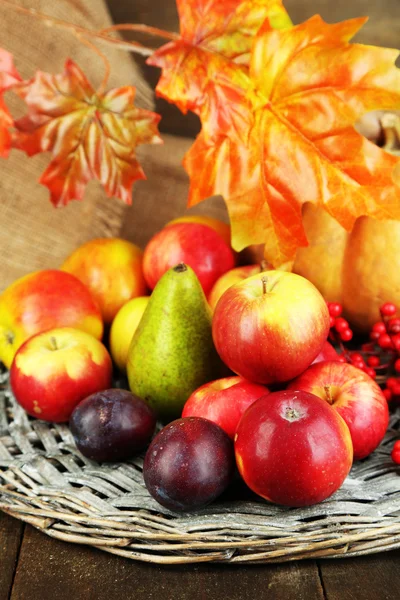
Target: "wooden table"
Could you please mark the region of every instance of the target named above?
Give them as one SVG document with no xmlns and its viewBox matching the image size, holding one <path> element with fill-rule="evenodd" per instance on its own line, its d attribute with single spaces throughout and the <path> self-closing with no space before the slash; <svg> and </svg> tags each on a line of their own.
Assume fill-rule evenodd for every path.
<svg viewBox="0 0 400 600">
<path fill-rule="evenodd" d="M 0 513 L 0 600 L 227 600 L 400 600 L 400 550 L 371 556 L 349 559 L 294 562 L 285 564 L 237 566 L 219 565 L 203 565 L 175 567 L 168 567 L 139 563 L 108 554 L 91 548 L 69 544 L 52 539 L 31 527 Z"/>
<path fill-rule="evenodd" d="M 134 562 L 99 551 L 54 540 L 36 530 L 0 513 L 0 600 L 145 600 L 221 600 L 260 600 L 265 598 L 280 600 L 400 600 L 400 551 L 349 559 L 296 562 L 284 564 L 234 567 L 221 565 L 208 565 L 177 567 L 162 567 Z M 329 22 L 368 13 L 372 18 L 359 39 L 364 42 L 385 44 L 389 46 L 400 46 L 400 0 L 287 0 L 285 4 L 296 23 L 318 12 Z M 134 3 L 123 0 L 110 0 L 109 7 L 115 21 L 145 22 L 151 25 L 176 28 L 176 13 L 173 0 L 138 0 Z M 161 105 L 169 132 L 193 134 L 199 126 L 195 120 L 186 120 L 175 110 Z"/>
</svg>

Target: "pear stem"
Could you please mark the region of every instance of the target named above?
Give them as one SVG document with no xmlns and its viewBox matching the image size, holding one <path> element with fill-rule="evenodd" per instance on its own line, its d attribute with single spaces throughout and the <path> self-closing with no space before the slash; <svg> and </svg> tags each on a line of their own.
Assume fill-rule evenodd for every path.
<svg viewBox="0 0 400 600">
<path fill-rule="evenodd" d="M 267 288 L 268 278 L 266 277 L 262 277 L 261 281 L 262 281 L 263 290 L 263 294 L 267 294 Z"/>
<path fill-rule="evenodd" d="M 324 387 L 325 395 L 326 393 L 326 398 L 329 404 L 331 405 L 335 402 L 334 401 L 331 391 L 331 387 L 329 385 L 325 385 Z"/>
<path fill-rule="evenodd" d="M 186 264 L 182 263 L 180 263 L 173 268 L 174 272 L 179 273 L 187 271 L 187 267 Z"/>
</svg>

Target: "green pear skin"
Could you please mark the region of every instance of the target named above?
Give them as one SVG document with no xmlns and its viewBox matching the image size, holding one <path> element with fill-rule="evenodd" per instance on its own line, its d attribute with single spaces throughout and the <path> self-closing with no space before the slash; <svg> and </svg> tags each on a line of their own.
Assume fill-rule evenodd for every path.
<svg viewBox="0 0 400 600">
<path fill-rule="evenodd" d="M 127 364 L 127 374 L 131 391 L 146 401 L 156 412 L 159 418 L 165 422 L 180 417 L 184 405 L 192 392 L 200 386 L 220 376 L 221 362 L 216 352 L 212 338 L 212 314 L 201 286 L 194 271 L 188 266 L 181 264 L 167 271 L 157 284 L 130 345 Z"/>
</svg>

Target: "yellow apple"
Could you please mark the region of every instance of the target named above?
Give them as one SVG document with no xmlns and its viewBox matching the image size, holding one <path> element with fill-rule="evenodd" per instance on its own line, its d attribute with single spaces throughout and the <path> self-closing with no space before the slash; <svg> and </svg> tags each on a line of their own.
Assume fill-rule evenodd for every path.
<svg viewBox="0 0 400 600">
<path fill-rule="evenodd" d="M 131 341 L 149 301 L 150 297 L 145 296 L 135 298 L 126 303 L 118 312 L 113 321 L 110 332 L 110 337 L 109 341 L 111 354 L 114 362 L 120 371 L 125 372 L 126 368 L 128 352 Z"/>
</svg>

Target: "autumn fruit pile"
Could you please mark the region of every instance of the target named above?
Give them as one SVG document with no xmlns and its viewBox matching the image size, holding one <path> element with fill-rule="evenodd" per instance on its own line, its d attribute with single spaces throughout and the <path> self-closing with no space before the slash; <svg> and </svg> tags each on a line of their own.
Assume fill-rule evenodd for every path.
<svg viewBox="0 0 400 600">
<path fill-rule="evenodd" d="M 231 248 L 229 226 L 208 217 L 184 217 L 167 224 L 148 244 L 143 252 L 131 242 L 118 239 L 93 240 L 77 249 L 59 269 L 32 273 L 15 282 L 0 297 L 0 359 L 10 370 L 10 385 L 17 400 L 31 416 L 53 422 L 68 422 L 78 447 L 85 456 L 98 462 L 127 460 L 148 446 L 144 463 L 144 482 L 156 501 L 172 510 L 194 510 L 216 499 L 232 481 L 236 468 L 246 485 L 258 495 L 274 503 L 291 506 L 307 506 L 328 498 L 341 486 L 355 460 L 364 459 L 376 449 L 385 435 L 389 418 L 389 379 L 384 393 L 376 381 L 384 354 L 390 352 L 395 370 L 400 321 L 392 304 L 382 306 L 382 322 L 376 325 L 362 353 L 348 350 L 344 345 L 353 335 L 339 304 L 327 304 L 314 286 L 298 275 L 258 265 L 237 266 L 238 257 Z M 153 439 L 157 419 L 165 425 Z M 125 374 L 131 390 L 122 389 Z M 342 351 L 339 355 L 328 339 Z M 119 387 L 112 386 L 118 376 Z"/>
</svg>

